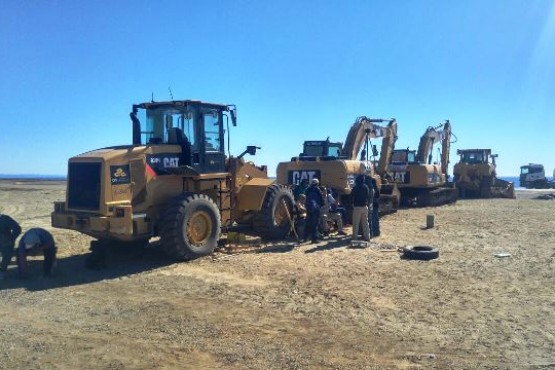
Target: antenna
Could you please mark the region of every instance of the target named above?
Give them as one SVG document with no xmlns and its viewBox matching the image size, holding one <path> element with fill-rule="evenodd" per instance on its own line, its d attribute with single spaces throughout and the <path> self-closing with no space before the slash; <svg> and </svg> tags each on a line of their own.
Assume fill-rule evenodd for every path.
<svg viewBox="0 0 555 370">
<path fill-rule="evenodd" d="M 172 92 L 171 87 L 168 87 L 169 92 L 171 100 L 173 101 L 174 100 Z"/>
<path fill-rule="evenodd" d="M 153 92 L 151 92 L 151 102 L 154 103 Z"/>
</svg>

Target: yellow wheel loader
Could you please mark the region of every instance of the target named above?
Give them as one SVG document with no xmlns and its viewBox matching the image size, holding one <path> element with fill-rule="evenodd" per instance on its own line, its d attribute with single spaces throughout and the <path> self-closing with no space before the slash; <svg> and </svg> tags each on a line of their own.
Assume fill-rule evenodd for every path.
<svg viewBox="0 0 555 370">
<path fill-rule="evenodd" d="M 460 157 L 459 161 L 454 167 L 454 180 L 459 193 L 459 198 L 515 198 L 514 183 L 497 178 L 496 173 L 496 162 L 497 154 L 491 154 L 491 149 L 461 149 L 456 152 Z"/>
<path fill-rule="evenodd" d="M 292 194 L 286 186 L 275 184 L 268 178 L 266 166 L 258 166 L 243 159 L 244 154 L 254 155 L 259 147 L 250 146 L 236 158 L 225 153 L 225 135 L 230 123 L 236 125 L 236 109 L 234 105 L 215 104 L 192 100 L 152 102 L 133 105 L 130 115 L 132 124 L 132 144 L 97 149 L 69 158 L 68 167 L 66 201 L 55 203 L 51 219 L 54 227 L 76 230 L 97 239 L 97 243 L 112 245 L 120 242 L 144 246 L 152 237 L 159 237 L 161 246 L 168 255 L 179 260 L 186 260 L 211 253 L 216 248 L 221 233 L 234 230 L 253 233 L 267 239 L 286 238 L 291 228 L 291 217 L 294 203 Z"/>
<path fill-rule="evenodd" d="M 415 206 L 420 207 L 437 206 L 457 201 L 457 192 L 453 184 L 447 181 L 451 132 L 451 123 L 447 120 L 436 127 L 428 127 L 420 140 L 418 151 L 406 149 L 394 150 L 390 167 L 391 175 L 395 180 L 401 193 L 401 205 L 406 206 Z M 436 143 L 441 143 L 441 156 L 440 163 L 432 163 L 432 148 Z"/>
<path fill-rule="evenodd" d="M 387 169 L 396 138 L 397 122 L 393 119 L 372 119 L 365 117 L 358 117 L 349 130 L 345 143 L 313 140 L 304 142 L 303 152 L 289 161 L 279 163 L 277 167 L 277 182 L 281 184 L 288 184 L 292 186 L 298 186 L 304 179 L 308 182 L 314 178 L 319 178 L 321 186 L 329 187 L 338 196 L 340 204 L 347 209 L 347 217 L 350 217 L 352 205 L 351 192 L 356 176 L 360 174 L 364 174 L 374 177 L 381 191 L 379 211 L 383 214 L 395 212 L 398 208 L 400 196 L 396 184 L 386 177 Z M 370 146 L 369 139 L 383 137 L 380 160 L 376 168 L 368 156 L 370 149 L 377 156 L 376 146 Z M 387 126 L 378 126 L 382 122 L 388 122 Z"/>
</svg>

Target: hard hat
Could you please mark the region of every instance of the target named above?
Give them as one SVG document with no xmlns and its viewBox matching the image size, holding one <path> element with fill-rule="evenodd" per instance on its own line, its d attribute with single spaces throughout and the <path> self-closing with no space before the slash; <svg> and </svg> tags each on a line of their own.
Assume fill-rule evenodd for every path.
<svg viewBox="0 0 555 370">
<path fill-rule="evenodd" d="M 313 178 L 311 182 L 311 184 L 316 185 L 320 184 L 319 183 L 319 180 L 317 178 Z"/>
</svg>

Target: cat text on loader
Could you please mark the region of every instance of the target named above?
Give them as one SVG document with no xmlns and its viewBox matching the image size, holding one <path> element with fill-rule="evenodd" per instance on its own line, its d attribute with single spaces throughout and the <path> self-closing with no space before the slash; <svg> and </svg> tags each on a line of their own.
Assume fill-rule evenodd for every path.
<svg viewBox="0 0 555 370">
<path fill-rule="evenodd" d="M 459 193 L 459 198 L 515 198 L 514 183 L 497 178 L 496 173 L 496 162 L 497 154 L 491 154 L 491 149 L 461 149 L 456 151 L 460 158 L 459 162 L 454 167 L 454 181 Z"/>
<path fill-rule="evenodd" d="M 365 117 L 358 117 L 349 130 L 345 143 L 325 141 L 305 141 L 303 151 L 298 157 L 293 157 L 290 161 L 279 163 L 277 167 L 277 182 L 297 186 L 303 180 L 309 181 L 313 178 L 318 178 L 321 185 L 332 189 L 339 198 L 340 203 L 347 209 L 347 216 L 350 217 L 352 204 L 351 191 L 356 176 L 360 174 L 366 174 L 375 178 L 381 192 L 379 209 L 381 214 L 391 213 L 397 210 L 400 196 L 395 183 L 386 181 L 381 175 L 386 171 L 396 138 L 397 122 L 393 119 L 372 119 Z M 369 139 L 383 137 L 381 150 L 382 154 L 377 169 L 368 158 L 367 154 L 370 150 L 375 151 L 375 147 L 370 148 Z M 388 126 L 378 126 L 382 122 L 387 122 Z"/>
<path fill-rule="evenodd" d="M 451 135 L 451 123 L 447 120 L 436 127 L 428 127 L 421 139 L 417 151 L 407 149 L 395 150 L 392 156 L 391 173 L 398 185 L 401 193 L 401 203 L 405 206 L 435 206 L 455 202 L 457 198 L 457 192 L 453 185 L 447 182 L 448 174 L 449 155 Z M 432 153 L 433 145 L 441 142 L 440 164 L 432 163 Z"/>
<path fill-rule="evenodd" d="M 275 184 L 268 178 L 265 166 L 257 166 L 242 159 L 245 154 L 255 155 L 257 147 L 251 146 L 236 158 L 225 154 L 225 125 L 229 131 L 229 120 L 236 126 L 236 110 L 234 105 L 214 104 L 191 100 L 152 102 L 133 105 L 131 114 L 133 138 L 132 144 L 98 149 L 70 158 L 68 166 L 66 202 L 55 202 L 55 209 L 51 216 L 54 227 L 76 230 L 98 239 L 95 243 L 110 244 L 121 242 L 131 244 L 146 245 L 151 237 L 160 237 L 160 245 L 168 255 L 179 260 L 186 260 L 211 253 L 216 247 L 221 232 L 239 229 L 269 239 L 283 238 L 289 233 L 293 198 L 287 187 Z"/>
</svg>

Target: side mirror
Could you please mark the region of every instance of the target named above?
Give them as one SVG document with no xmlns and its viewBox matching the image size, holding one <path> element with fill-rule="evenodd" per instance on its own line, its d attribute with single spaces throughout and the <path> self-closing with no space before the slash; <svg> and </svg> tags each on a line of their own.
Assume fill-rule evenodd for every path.
<svg viewBox="0 0 555 370">
<path fill-rule="evenodd" d="M 261 149 L 261 147 L 253 146 L 247 146 L 246 150 L 237 157 L 238 159 L 242 158 L 245 154 L 255 155 L 257 150 L 257 149 Z"/>
<path fill-rule="evenodd" d="M 237 114 L 236 109 L 233 105 L 233 107 L 230 107 L 230 114 L 233 126 L 237 126 Z"/>
</svg>

